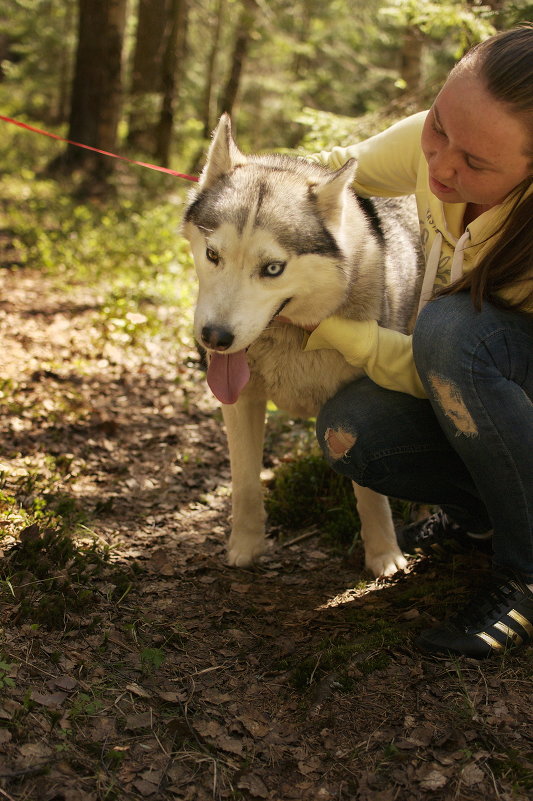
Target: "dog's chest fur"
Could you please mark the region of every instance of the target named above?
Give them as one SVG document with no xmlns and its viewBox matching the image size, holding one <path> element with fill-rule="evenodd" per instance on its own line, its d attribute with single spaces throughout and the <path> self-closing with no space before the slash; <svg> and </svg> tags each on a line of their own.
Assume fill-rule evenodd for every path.
<svg viewBox="0 0 533 801">
<path fill-rule="evenodd" d="M 322 350 L 305 352 L 303 349 L 307 336 L 306 332 L 293 326 L 279 325 L 264 333 L 250 348 L 247 353 L 252 375 L 249 386 L 245 391 L 265 397 L 274 402 L 278 408 L 289 413 L 292 417 L 308 417 L 315 416 L 326 401 L 344 384 L 361 375 L 362 371 L 348 364 L 340 353 L 334 350 Z"/>
</svg>

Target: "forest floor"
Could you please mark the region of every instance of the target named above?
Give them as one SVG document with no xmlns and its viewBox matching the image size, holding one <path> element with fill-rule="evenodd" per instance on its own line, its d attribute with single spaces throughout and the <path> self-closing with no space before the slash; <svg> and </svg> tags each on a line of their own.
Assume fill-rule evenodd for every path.
<svg viewBox="0 0 533 801">
<path fill-rule="evenodd" d="M 195 352 L 153 339 L 148 349 L 104 339 L 96 320 L 103 300 L 88 285 L 61 288 L 57 282 L 28 268 L 0 270 L 1 491 L 0 496 L 0 801 L 63 801 L 269 799 L 276 801 L 416 801 L 422 799 L 474 801 L 528 799 L 533 791 L 532 649 L 487 662 L 424 658 L 412 646 L 413 634 L 458 606 L 486 573 L 488 563 L 464 556 L 445 563 L 414 559 L 408 571 L 381 582 L 364 576 L 360 546 L 351 553 L 312 528 L 303 533 L 272 531 L 271 547 L 254 570 L 231 569 L 225 563 L 225 542 L 229 531 L 230 475 L 220 411 L 206 388 Z M 273 471 L 289 449 L 283 434 L 268 439 L 266 459 Z"/>
</svg>

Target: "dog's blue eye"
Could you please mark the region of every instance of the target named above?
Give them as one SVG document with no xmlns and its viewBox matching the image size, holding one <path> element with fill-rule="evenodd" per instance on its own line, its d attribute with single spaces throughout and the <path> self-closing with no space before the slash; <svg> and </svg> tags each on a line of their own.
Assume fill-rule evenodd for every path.
<svg viewBox="0 0 533 801">
<path fill-rule="evenodd" d="M 264 266 L 261 270 L 261 275 L 265 277 L 276 277 L 282 274 L 285 268 L 286 264 L 283 262 L 271 262 Z"/>
<path fill-rule="evenodd" d="M 207 246 L 206 251 L 206 258 L 211 262 L 215 264 L 218 264 L 219 260 L 219 256 L 217 252 L 213 249 Z"/>
</svg>

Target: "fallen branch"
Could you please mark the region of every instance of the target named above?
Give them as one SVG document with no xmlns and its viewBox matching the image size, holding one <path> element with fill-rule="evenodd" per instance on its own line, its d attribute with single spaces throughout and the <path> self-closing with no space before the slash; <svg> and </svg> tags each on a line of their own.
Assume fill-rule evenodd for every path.
<svg viewBox="0 0 533 801">
<path fill-rule="evenodd" d="M 281 544 L 281 548 L 286 548 L 305 540 L 309 539 L 319 534 L 319 529 L 315 527 L 304 532 L 291 540 L 288 541 Z"/>
</svg>

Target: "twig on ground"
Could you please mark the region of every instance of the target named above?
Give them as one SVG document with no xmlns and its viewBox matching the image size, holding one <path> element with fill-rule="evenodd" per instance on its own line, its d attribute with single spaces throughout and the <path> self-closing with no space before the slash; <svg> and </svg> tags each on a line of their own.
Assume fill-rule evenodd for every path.
<svg viewBox="0 0 533 801">
<path fill-rule="evenodd" d="M 311 538 L 319 533 L 319 529 L 315 527 L 304 532 L 293 539 L 283 543 L 281 545 L 282 548 L 286 548 L 305 540 Z"/>
</svg>

